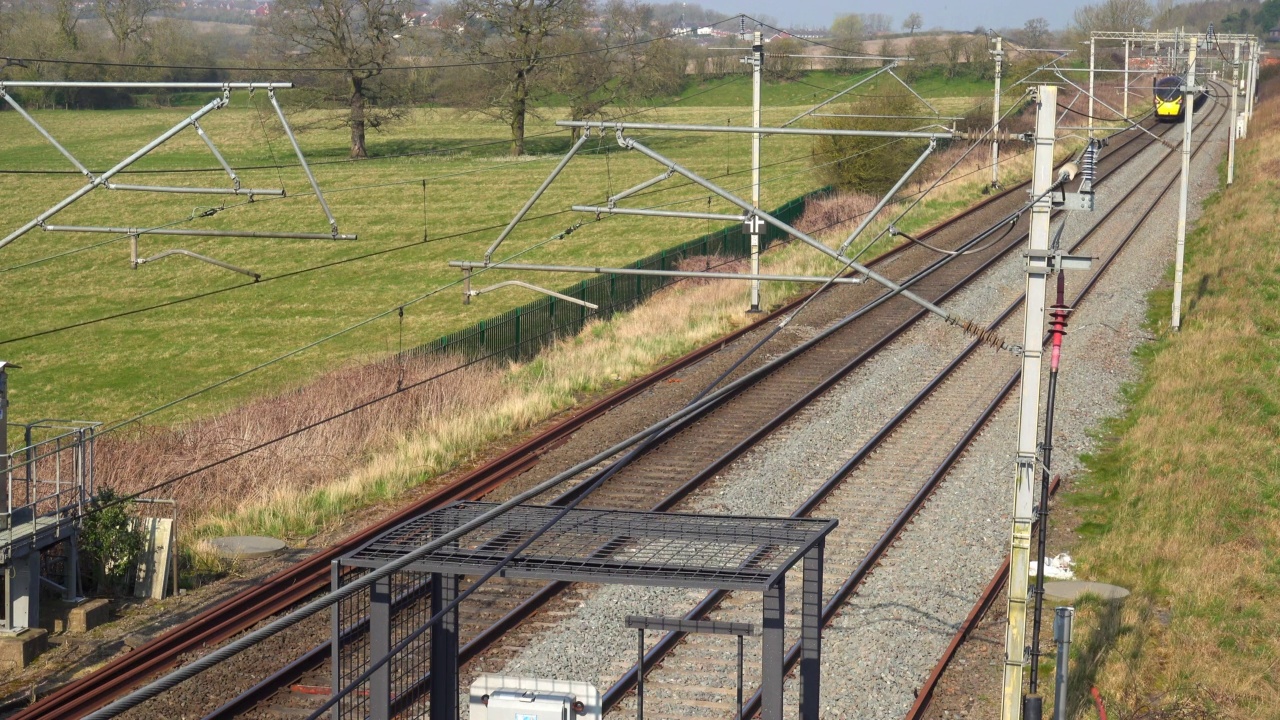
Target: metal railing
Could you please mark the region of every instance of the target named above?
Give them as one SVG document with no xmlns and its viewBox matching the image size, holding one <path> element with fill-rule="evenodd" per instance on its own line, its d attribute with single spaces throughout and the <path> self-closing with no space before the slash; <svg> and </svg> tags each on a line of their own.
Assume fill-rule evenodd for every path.
<svg viewBox="0 0 1280 720">
<path fill-rule="evenodd" d="M 8 428 L 22 431 L 23 446 L 6 455 L 0 454 L 0 467 L 5 485 L 5 502 L 0 508 L 0 563 L 8 558 L 16 545 L 24 541 L 34 542 L 43 528 L 62 524 L 55 522 L 41 524 L 40 519 L 54 520 L 77 516 L 94 491 L 94 449 L 95 435 L 101 423 L 95 422 L 47 419 L 25 424 L 10 423 Z"/>
</svg>

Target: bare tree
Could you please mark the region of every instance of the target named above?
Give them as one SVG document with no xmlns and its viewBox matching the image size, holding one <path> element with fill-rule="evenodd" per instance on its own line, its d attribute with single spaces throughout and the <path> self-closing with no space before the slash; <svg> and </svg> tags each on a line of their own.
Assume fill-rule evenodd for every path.
<svg viewBox="0 0 1280 720">
<path fill-rule="evenodd" d="M 865 35 L 865 29 L 863 17 L 858 14 L 845 14 L 837 17 L 831 27 L 833 39 L 831 44 L 840 50 L 837 54 L 850 55 L 859 53 L 861 49 L 861 43 Z M 836 67 L 841 70 L 848 71 L 855 69 L 855 62 L 847 59 L 841 59 L 836 62 Z"/>
<path fill-rule="evenodd" d="M 973 36 L 956 33 L 948 36 L 941 50 L 946 62 L 945 76 L 952 79 L 958 75 L 962 64 L 970 62 L 975 38 Z"/>
<path fill-rule="evenodd" d="M 413 9 L 412 0 L 276 0 L 267 25 L 273 36 L 286 45 L 285 51 L 303 65 L 343 68 L 338 73 L 324 73 L 322 84 L 328 100 L 339 100 L 346 105 L 343 124 L 350 128 L 350 158 L 367 158 L 366 131 L 399 116 L 399 111 L 391 105 L 378 105 L 384 86 L 379 80 L 388 66 L 393 64 L 398 56 L 398 36 L 405 27 L 406 13 Z"/>
<path fill-rule="evenodd" d="M 1108 0 L 1098 5 L 1088 5 L 1078 8 L 1073 15 L 1076 31 L 1085 36 L 1094 31 L 1122 31 L 1146 28 L 1153 16 L 1152 6 L 1145 0 Z"/>
<path fill-rule="evenodd" d="M 892 27 L 892 17 L 886 14 L 880 13 L 869 13 L 862 15 L 864 30 L 868 35 L 872 35 L 890 32 Z"/>
<path fill-rule="evenodd" d="M 1028 20 L 1020 32 L 1019 39 L 1025 46 L 1032 48 L 1044 48 L 1049 42 L 1051 34 L 1048 21 L 1042 17 L 1037 17 Z"/>
<path fill-rule="evenodd" d="M 107 25 L 116 43 L 118 52 L 123 56 L 127 48 L 142 32 L 146 26 L 148 16 L 165 10 L 172 6 L 168 0 L 96 0 L 95 7 L 99 16 Z"/>
<path fill-rule="evenodd" d="M 913 12 L 902 22 L 902 28 L 909 31 L 909 35 L 913 36 L 915 31 L 923 26 L 923 20 L 921 14 L 917 12 Z"/>
<path fill-rule="evenodd" d="M 657 23 L 651 6 L 630 0 L 610 0 L 603 13 L 600 31 L 576 30 L 556 38 L 549 44 L 550 54 L 563 56 L 556 59 L 550 73 L 552 90 L 567 100 L 572 118 L 577 120 L 603 117 L 603 112 L 607 107 L 678 92 L 683 82 L 686 57 L 682 47 L 672 40 L 656 40 L 670 31 L 665 26 Z"/>
<path fill-rule="evenodd" d="M 473 67 L 452 77 L 446 87 L 447 94 L 460 106 L 483 112 L 503 120 L 510 127 L 512 155 L 524 155 L 526 120 L 538 95 L 550 86 L 545 77 L 552 66 L 551 47 L 554 40 L 583 28 L 593 9 L 591 0 L 457 0 L 449 16 L 458 29 L 443 34 L 444 44 L 460 59 L 476 63 Z"/>
</svg>

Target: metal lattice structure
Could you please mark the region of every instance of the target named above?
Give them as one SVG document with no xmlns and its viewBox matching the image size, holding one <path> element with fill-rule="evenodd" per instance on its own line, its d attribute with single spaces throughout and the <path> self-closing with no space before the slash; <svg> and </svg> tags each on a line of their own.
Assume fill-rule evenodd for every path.
<svg viewBox="0 0 1280 720">
<path fill-rule="evenodd" d="M 40 553 L 68 540 L 62 594 L 67 601 L 78 597 L 78 561 L 74 539 L 84 506 L 94 492 L 94 439 L 100 423 L 77 421 L 43 420 L 23 425 L 9 423 L 8 427 L 21 434 L 23 446 L 8 454 L 0 454 L 0 478 L 3 482 L 3 504 L 0 508 L 0 569 L 4 600 L 0 607 L 0 630 L 13 631 L 39 626 Z"/>
<path fill-rule="evenodd" d="M 101 233 L 129 236 L 132 240 L 131 267 L 177 255 L 188 257 L 259 279 L 253 271 L 183 249 L 170 249 L 149 257 L 138 257 L 137 244 L 140 235 L 190 235 L 220 237 L 259 237 L 309 239 L 355 240 L 357 235 L 340 233 L 338 225 L 275 94 L 276 89 L 293 88 L 290 82 L 220 82 L 208 83 L 21 81 L 0 80 L 0 99 L 14 110 L 86 178 L 85 184 L 0 240 L 0 249 L 37 228 L 51 232 Z M 85 196 L 100 188 L 115 191 L 233 196 L 246 197 L 251 201 L 258 196 L 284 197 L 284 188 L 246 188 L 200 122 L 205 116 L 228 106 L 232 90 L 255 90 L 264 89 L 329 226 L 329 233 L 284 232 L 267 233 L 249 231 L 185 230 L 162 227 L 71 226 L 52 225 L 49 220 Z M 221 94 L 107 170 L 100 172 L 91 171 L 25 110 L 11 92 L 18 88 L 71 88 L 215 90 Z M 230 185 L 222 187 L 182 187 L 118 183 L 112 179 L 188 128 L 193 128 L 230 180 Z"/>
<path fill-rule="evenodd" d="M 805 587 L 821 588 L 821 564 L 825 537 L 837 526 L 836 520 L 674 514 L 576 508 L 536 538 L 528 548 L 500 571 L 503 577 L 576 582 L 718 589 L 757 592 L 764 594 L 763 632 L 765 719 L 782 718 L 783 601 L 786 573 L 803 561 Z M 333 610 L 334 689 L 346 687 L 413 630 L 456 597 L 462 577 L 482 575 L 564 510 L 556 507 L 521 505 L 412 562 L 400 571 L 344 599 Z M 335 706 L 334 719 L 408 717 L 452 718 L 456 712 L 458 625 L 456 611 L 391 657 L 390 661 Z M 366 571 L 384 567 L 494 509 L 496 504 L 465 501 L 408 521 L 334 562 L 333 590 L 348 585 Z M 817 717 L 820 593 L 805 593 L 803 612 L 807 663 L 802 665 L 802 717 Z M 435 702 L 422 701 L 428 691 Z"/>
</svg>

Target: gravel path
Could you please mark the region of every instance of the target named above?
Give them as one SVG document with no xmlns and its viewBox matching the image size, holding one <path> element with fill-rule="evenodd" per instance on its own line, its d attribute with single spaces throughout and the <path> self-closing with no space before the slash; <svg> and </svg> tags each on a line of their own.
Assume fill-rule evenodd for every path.
<svg viewBox="0 0 1280 720">
<path fill-rule="evenodd" d="M 824 717 L 901 717 L 913 700 L 915 691 L 1007 550 L 1009 489 L 1016 403 L 1007 403 L 934 495 L 916 521 L 824 634 Z M 930 379 L 967 341 L 958 333 L 929 318 L 737 462 L 677 509 L 688 512 L 787 514 Z M 1073 318 L 1061 377 L 1055 443 L 1056 473 L 1078 469 L 1077 454 L 1092 447 L 1087 433 L 1101 419 L 1119 412 L 1120 386 L 1135 377 L 1129 355 L 1144 339 L 1145 295 L 1156 286 L 1171 255 L 1177 196 L 1172 192 Z M 587 594 L 573 613 L 536 638 L 506 664 L 506 673 L 587 680 L 607 688 L 634 659 L 634 635 L 621 626 L 628 613 L 675 614 L 690 608 L 703 594 L 656 588 L 608 587 Z M 988 320 L 1022 291 L 1022 260 L 1016 257 L 989 272 L 988 282 L 959 294 L 946 305 L 964 314 Z M 1137 163 L 1120 171 L 1100 189 L 1100 212 L 1122 189 L 1136 185 L 1150 172 L 1161 149 L 1153 148 Z M 1216 187 L 1216 167 L 1223 143 L 1216 143 L 1196 159 L 1197 178 L 1192 194 L 1197 203 Z M 1089 218 L 1068 218 L 1063 242 L 1070 242 Z M 1007 326 L 1015 335 L 1021 323 L 1016 316 Z M 625 702 L 617 716 L 633 713 Z M 794 708 L 794 687 L 787 702 Z"/>
</svg>

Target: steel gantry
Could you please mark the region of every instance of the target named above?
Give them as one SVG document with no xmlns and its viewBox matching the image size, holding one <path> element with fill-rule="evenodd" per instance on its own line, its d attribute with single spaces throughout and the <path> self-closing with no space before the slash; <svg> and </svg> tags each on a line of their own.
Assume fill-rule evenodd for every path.
<svg viewBox="0 0 1280 720">
<path fill-rule="evenodd" d="M 103 233 L 125 235 L 131 239 L 133 267 L 173 255 L 186 256 L 255 277 L 252 271 L 182 249 L 167 250 L 149 258 L 138 258 L 136 245 L 141 234 L 223 237 L 355 240 L 357 235 L 342 233 L 275 94 L 276 90 L 292 88 L 292 82 L 97 82 L 0 80 L 0 98 L 29 124 L 87 179 L 85 184 L 0 240 L 1 249 L 36 228 L 49 232 Z M 291 145 L 329 227 L 329 233 L 173 229 L 168 226 L 136 228 L 52 225 L 47 221 L 99 187 L 114 191 L 240 196 L 252 201 L 258 197 L 285 197 L 285 188 L 250 188 L 242 186 L 240 177 L 227 161 L 200 121 L 211 113 L 229 105 L 232 90 L 265 90 L 271 105 Z M 221 94 L 107 170 L 96 174 L 65 147 L 20 104 L 11 91 L 24 88 L 74 88 L 201 90 L 217 91 Z M 189 187 L 119 183 L 114 178 L 188 128 L 192 128 L 231 181 L 229 187 Z"/>
</svg>

